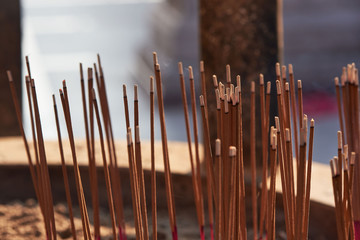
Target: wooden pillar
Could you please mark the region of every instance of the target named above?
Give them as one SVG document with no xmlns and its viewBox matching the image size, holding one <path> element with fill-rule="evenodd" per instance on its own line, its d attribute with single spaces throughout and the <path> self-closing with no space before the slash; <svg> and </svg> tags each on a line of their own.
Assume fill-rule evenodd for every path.
<svg viewBox="0 0 360 240">
<path fill-rule="evenodd" d="M 11 70 L 17 89 L 17 95 L 21 104 L 21 42 L 20 15 L 20 0 L 2 0 L 0 3 L 0 79 L 0 136 L 19 135 L 20 133 L 16 117 L 15 109 L 12 101 L 7 77 L 6 70 Z"/>
<path fill-rule="evenodd" d="M 280 59 L 281 51 L 282 47 L 277 47 L 282 45 L 282 28 L 277 28 L 278 23 L 281 26 L 281 6 L 276 0 L 200 0 L 200 17 L 201 58 L 205 64 L 205 72 L 207 81 L 208 101 L 209 109 L 216 109 L 216 103 L 212 79 L 212 75 L 216 74 L 219 81 L 226 82 L 225 75 L 225 68 L 226 64 L 230 64 L 231 68 L 232 83 L 236 83 L 236 75 L 240 75 L 242 82 L 243 104 L 244 152 L 245 164 L 249 165 L 249 159 L 250 153 L 249 148 L 250 130 L 249 126 L 250 118 L 250 82 L 255 79 L 258 96 L 259 76 L 260 73 L 264 74 L 265 82 L 270 80 L 273 82 L 272 87 L 273 99 L 272 103 L 273 109 L 276 109 L 275 76 L 275 65 Z M 259 97 L 256 97 L 258 115 L 256 113 L 257 123 L 257 152 L 261 153 L 261 145 L 259 101 Z M 216 117 L 215 112 L 211 112 L 209 117 L 211 130 L 212 144 L 216 136 Z M 257 153 L 257 162 L 260 164 L 261 155 Z M 278 18 L 277 15 L 278 11 L 280 13 Z"/>
</svg>

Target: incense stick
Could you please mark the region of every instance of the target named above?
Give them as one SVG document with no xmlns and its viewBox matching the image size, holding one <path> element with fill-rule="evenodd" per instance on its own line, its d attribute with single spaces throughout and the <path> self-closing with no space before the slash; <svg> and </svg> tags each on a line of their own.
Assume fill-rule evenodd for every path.
<svg viewBox="0 0 360 240">
<path fill-rule="evenodd" d="M 151 153 L 151 182 L 152 204 L 152 231 L 153 240 L 157 240 L 157 208 L 156 187 L 156 176 L 155 155 L 155 143 L 154 122 L 154 80 L 152 76 L 150 78 L 150 123 Z"/>
<path fill-rule="evenodd" d="M 253 223 L 254 239 L 257 239 L 257 234 L 258 229 L 257 222 L 257 199 L 256 166 L 256 149 L 255 116 L 255 83 L 253 80 L 251 83 L 251 99 L 250 108 L 251 106 L 250 113 L 250 148 L 251 170 L 251 175 L 252 207 Z"/>
<path fill-rule="evenodd" d="M 112 227 L 113 238 L 115 239 L 117 238 L 116 229 L 115 217 L 113 199 L 111 185 L 110 181 L 110 177 L 106 156 L 104 142 L 102 129 L 99 111 L 95 94 L 94 90 L 92 96 L 94 105 L 95 114 L 97 122 L 100 140 L 101 150 L 103 160 L 103 164 L 104 172 L 108 198 L 108 203 L 110 212 Z"/>
<path fill-rule="evenodd" d="M 215 148 L 216 163 L 217 171 L 217 191 L 218 201 L 216 215 L 216 229 L 215 234 L 216 232 L 215 239 L 218 240 L 223 239 L 224 236 L 221 234 L 223 233 L 222 228 L 222 203 L 222 196 L 221 192 L 222 186 L 222 168 L 221 149 L 221 141 L 220 139 L 216 139 Z"/>
<path fill-rule="evenodd" d="M 179 70 L 180 82 L 182 97 L 185 121 L 186 130 L 188 145 L 189 155 L 192 174 L 192 179 L 194 194 L 196 210 L 197 210 L 197 216 L 200 229 L 200 233 L 201 237 L 206 237 L 204 236 L 203 235 L 204 221 L 203 208 L 203 201 L 202 192 L 199 191 L 199 186 L 201 186 L 201 177 L 198 173 L 197 175 L 197 168 L 195 171 L 192 149 L 192 145 L 190 129 L 189 115 L 188 110 L 186 93 L 185 84 L 183 73 L 182 63 L 180 62 L 179 61 L 178 66 Z M 200 182 L 198 182 L 199 180 L 200 178 Z"/>
<path fill-rule="evenodd" d="M 31 83 L 32 103 L 33 103 L 35 120 L 36 126 L 36 130 L 38 141 L 39 154 L 41 166 L 42 178 L 43 183 L 44 199 L 43 199 L 46 204 L 45 212 L 48 212 L 44 215 L 48 215 L 48 220 L 51 228 L 51 232 L 53 239 L 56 239 L 56 229 L 54 217 L 53 201 L 52 196 L 51 190 L 50 179 L 47 164 L 45 149 L 43 136 L 41 123 L 35 86 L 34 80 L 30 79 Z"/>
<path fill-rule="evenodd" d="M 131 188 L 132 200 L 134 219 L 135 222 L 136 236 L 137 239 L 143 239 L 142 223 L 142 219 L 140 215 L 140 210 L 138 197 L 137 184 L 137 177 L 135 164 L 134 160 L 133 145 L 131 134 L 131 128 L 129 128 L 127 134 L 127 143 L 129 167 L 130 177 Z"/>
<path fill-rule="evenodd" d="M 298 81 L 298 109 L 300 121 L 300 130 L 296 125 L 297 116 L 293 68 L 289 66 L 290 84 L 286 78 L 286 67 L 276 64 L 276 70 L 279 118 L 275 118 L 276 126 L 269 132 L 271 83 L 267 82 L 266 95 L 263 76 L 260 75 L 260 124 L 263 162 L 261 199 L 259 223 L 257 217 L 256 138 L 256 111 L 255 82 L 251 82 L 250 109 L 250 121 L 251 196 L 254 239 L 262 238 L 265 228 L 268 239 L 275 239 L 276 174 L 277 160 L 279 160 L 287 236 L 289 240 L 307 238 L 309 217 L 311 169 L 312 160 L 314 123 L 311 121 L 308 160 L 306 164 L 307 140 L 307 118 L 303 113 L 301 80 Z M 236 77 L 236 87 L 231 80 L 230 64 L 226 66 L 226 87 L 213 75 L 213 82 L 216 96 L 217 136 L 214 160 L 212 157 L 209 118 L 207 101 L 204 62 L 200 61 L 200 72 L 202 91 L 200 102 L 203 129 L 207 185 L 207 197 L 211 240 L 213 236 L 213 224 L 215 223 L 215 239 L 247 239 L 245 196 L 242 117 L 242 96 L 240 76 Z M 98 217 L 95 200 L 98 196 L 95 177 L 96 176 L 94 130 L 94 109 L 98 127 L 112 227 L 113 238 L 116 239 L 116 223 L 119 230 L 120 239 L 125 238 L 121 187 L 120 178 L 103 69 L 98 55 L 98 65 L 94 64 L 94 71 L 88 68 L 88 104 L 86 99 L 85 84 L 81 64 L 80 76 L 87 151 L 89 162 L 90 182 L 93 202 L 94 215 Z M 137 86 L 134 87 L 134 132 L 135 146 L 132 139 L 126 90 L 126 85 L 123 86 L 129 170 L 136 236 L 140 240 L 149 239 L 145 193 L 145 186 L 142 163 L 138 98 Z M 34 104 L 36 128 L 37 142 L 34 146 L 39 146 L 39 165 L 37 173 L 29 157 L 29 166 L 33 167 L 34 184 L 41 209 L 43 213 L 46 232 L 49 239 L 56 238 L 54 215 L 52 205 L 48 203 L 52 198 L 42 134 L 34 84 L 32 80 L 32 91 L 29 99 L 30 109 Z M 192 153 L 191 138 L 184 77 L 181 63 L 179 63 L 179 71 L 184 110 L 196 211 L 200 229 L 200 237 L 204 240 L 204 216 L 201 181 L 195 86 L 192 67 L 189 70 L 195 150 L 195 165 Z M 165 115 L 160 66 L 155 53 L 153 54 L 162 142 L 166 196 L 172 237 L 177 240 L 176 216 L 165 121 Z M 342 185 L 340 172 L 335 184 L 338 206 L 337 210 L 342 229 L 341 237 L 345 238 L 343 234 L 355 232 L 350 223 L 352 204 L 350 198 L 357 195 L 351 184 L 358 179 L 354 162 L 347 168 L 348 154 L 340 150 L 336 162 L 338 169 L 344 161 L 344 188 Z M 80 174 L 76 156 L 67 89 L 63 81 L 63 89 L 60 93 L 72 154 L 84 239 L 91 239 L 90 226 Z M 150 77 L 150 124 L 151 146 L 152 238 L 157 240 L 156 178 L 154 144 L 154 80 Z M 357 90 L 356 69 L 354 65 L 350 65 L 345 70 L 347 86 L 342 89 L 346 93 L 343 100 L 356 106 Z M 347 133 L 359 131 L 357 111 L 348 107 L 343 111 L 348 113 L 345 123 L 354 125 L 346 127 Z M 300 147 L 300 154 L 296 152 L 297 166 L 297 191 L 295 195 L 292 153 L 293 146 L 296 150 Z M 359 136 L 347 134 L 350 142 L 349 150 L 358 151 L 360 142 Z M 95 238 L 100 238 L 100 222 L 94 218 Z M 98 91 L 99 107 L 95 94 L 92 77 L 94 73 Z M 62 153 L 60 130 L 56 111 L 55 115 L 58 128 L 59 149 Z M 291 115 L 293 119 L 295 145 L 292 144 L 291 129 Z M 270 162 L 270 184 L 268 188 L 266 180 L 268 173 L 268 158 Z M 297 131 L 300 131 L 300 146 L 297 141 Z M 66 160 L 61 155 L 63 168 Z M 29 62 L 27 58 L 28 72 L 30 76 Z M 213 214 L 215 205 L 215 220 Z M 54 98 L 54 110 L 56 105 Z"/>
<path fill-rule="evenodd" d="M 82 98 L 83 112 L 85 129 L 86 143 L 88 157 L 89 165 L 89 174 L 91 194 L 92 204 L 94 212 L 93 214 L 94 228 L 94 238 L 97 240 L 101 236 L 100 232 L 100 228 L 99 205 L 98 201 L 97 180 L 96 172 L 95 159 L 92 157 L 90 141 L 89 128 L 87 109 L 85 90 L 85 85 L 84 81 L 82 64 L 80 62 L 80 76 L 81 90 Z M 93 75 L 92 69 L 88 67 L 88 79 L 91 79 Z M 90 99 L 90 94 L 89 97 Z"/>
<path fill-rule="evenodd" d="M 144 177 L 142 165 L 141 149 L 140 136 L 139 124 L 138 101 L 137 85 L 135 85 L 134 88 L 134 113 L 135 135 L 135 157 L 137 170 L 139 185 L 140 194 L 141 208 L 143 223 L 144 239 L 148 239 L 149 237 L 148 230 L 147 211 L 146 207 L 145 186 Z"/>
<path fill-rule="evenodd" d="M 266 141 L 268 137 L 267 131 L 266 128 L 266 124 L 267 120 L 265 118 L 266 111 L 265 108 L 265 101 L 264 82 L 264 78 L 262 74 L 260 74 L 260 80 L 259 84 L 260 88 L 260 102 L 261 124 L 262 146 L 262 174 L 261 197 L 260 216 L 259 229 L 259 233 L 260 239 L 263 235 L 263 229 L 265 218 L 265 210 L 267 198 L 267 188 L 266 184 L 267 178 L 267 158 L 266 145 L 267 145 Z"/>
<path fill-rule="evenodd" d="M 40 204 L 41 205 L 42 200 L 41 199 L 40 193 L 38 187 L 38 182 L 37 177 L 31 155 L 27 139 L 24 130 L 22 120 L 21 109 L 19 104 L 17 95 L 14 82 L 12 76 L 11 71 L 7 71 L 7 75 L 9 82 L 11 93 L 12 98 L 16 114 L 19 127 L 22 137 L 26 153 L 27 156 L 30 173 L 36 196 Z M 45 217 L 44 212 L 44 211 L 40 205 L 41 211 L 44 217 Z M 44 223 L 46 226 L 45 222 L 45 218 Z"/>
<path fill-rule="evenodd" d="M 62 104 L 63 111 L 67 128 L 68 136 L 73 160 L 73 164 L 75 175 L 77 193 L 81 216 L 83 233 L 85 239 L 91 239 L 89 227 L 89 221 L 87 217 L 86 218 L 87 212 L 86 203 L 83 194 L 83 189 L 80 174 L 76 153 L 73 133 L 71 119 L 68 102 L 66 95 L 65 96 L 66 90 L 66 85 L 64 85 L 63 90 L 64 88 L 64 93 L 61 89 L 59 90 Z"/>
<path fill-rule="evenodd" d="M 168 148 L 165 121 L 164 105 L 162 89 L 162 85 L 160 67 L 160 65 L 154 60 L 155 69 L 155 73 L 157 93 L 158 101 L 159 115 L 161 128 L 161 132 L 163 152 L 164 165 L 165 171 L 165 176 L 167 201 L 169 213 L 169 218 L 172 232 L 174 240 L 178 239 L 177 233 L 176 222 L 174 203 L 173 194 L 172 180 L 171 179 Z M 157 59 L 156 54 L 157 53 L 153 53 L 154 59 Z"/>
<path fill-rule="evenodd" d="M 55 118 L 57 131 L 58 140 L 60 156 L 62 166 L 62 170 L 64 182 L 66 198 L 67 203 L 68 207 L 72 235 L 73 239 L 76 240 L 77 238 L 72 208 L 72 204 L 69 184 L 67 171 L 65 161 L 63 149 L 61 134 L 59 121 L 58 116 L 57 106 L 55 98 L 55 95 L 52 95 L 53 99 L 54 111 Z"/>
<path fill-rule="evenodd" d="M 313 148 L 314 128 L 314 123 L 315 125 L 314 119 L 311 119 L 310 125 L 310 129 L 309 144 L 308 157 L 306 177 L 306 186 L 305 205 L 305 213 L 303 227 L 303 238 L 307 238 L 305 237 L 308 236 L 308 230 L 309 226 L 308 224 L 309 220 L 310 202 L 310 196 L 311 178 L 312 162 Z"/>
</svg>

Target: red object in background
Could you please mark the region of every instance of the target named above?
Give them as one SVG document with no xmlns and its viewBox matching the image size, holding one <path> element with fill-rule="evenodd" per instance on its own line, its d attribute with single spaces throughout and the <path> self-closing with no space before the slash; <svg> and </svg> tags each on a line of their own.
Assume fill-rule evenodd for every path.
<svg viewBox="0 0 360 240">
<path fill-rule="evenodd" d="M 304 93 L 303 102 L 304 113 L 313 117 L 330 114 L 337 114 L 337 107 L 336 98 L 333 93 L 323 92 L 310 92 L 308 93 Z"/>
</svg>

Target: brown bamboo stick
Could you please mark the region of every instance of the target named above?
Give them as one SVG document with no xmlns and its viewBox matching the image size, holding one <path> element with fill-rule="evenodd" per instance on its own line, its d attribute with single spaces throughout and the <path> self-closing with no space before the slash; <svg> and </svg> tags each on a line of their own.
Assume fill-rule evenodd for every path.
<svg viewBox="0 0 360 240">
<path fill-rule="evenodd" d="M 135 161 L 137 169 L 137 173 L 139 184 L 140 198 L 141 212 L 143 224 L 144 239 L 149 239 L 148 227 L 147 212 L 146 200 L 145 191 L 145 186 L 143 169 L 142 165 L 141 146 L 140 138 L 139 119 L 138 100 L 138 96 L 137 85 L 135 85 L 134 88 L 134 113 L 135 135 Z"/>
<path fill-rule="evenodd" d="M 87 110 L 85 90 L 85 85 L 84 81 L 82 64 L 80 62 L 80 76 L 81 90 L 82 98 L 83 112 L 85 129 L 86 143 L 89 165 L 89 174 L 91 194 L 92 204 L 93 210 L 94 232 L 94 238 L 97 239 L 101 236 L 100 231 L 100 223 L 99 208 L 97 188 L 97 182 L 94 181 L 98 179 L 94 177 L 94 172 L 96 172 L 95 159 L 92 158 L 90 138 L 89 130 L 89 126 Z M 93 72 L 91 68 L 88 68 L 88 79 L 92 78 Z M 89 99 L 91 96 L 89 94 Z"/>
<path fill-rule="evenodd" d="M 57 106 L 55 98 L 55 95 L 52 95 L 53 99 L 54 111 L 56 125 L 57 131 L 59 150 L 62 167 L 62 170 L 64 182 L 66 198 L 67 203 L 68 207 L 70 224 L 71 224 L 71 230 L 73 239 L 76 240 L 77 238 L 73 214 L 71 197 L 69 184 L 67 171 L 64 154 L 63 149 L 61 134 L 59 120 L 58 115 Z"/>
<path fill-rule="evenodd" d="M 68 136 L 72 154 L 73 164 L 75 175 L 76 186 L 78 199 L 82 223 L 82 227 L 84 236 L 84 239 L 91 239 L 90 231 L 89 226 L 89 221 L 87 217 L 86 216 L 85 212 L 87 212 L 86 203 L 84 199 L 83 192 L 82 184 L 80 174 L 76 153 L 72 126 L 70 113 L 69 109 L 68 100 L 65 94 L 66 88 L 65 82 L 64 84 L 64 93 L 61 89 L 59 90 L 60 94 L 61 101 L 67 128 Z"/>
<path fill-rule="evenodd" d="M 202 194 L 199 190 L 198 186 L 202 184 L 197 182 L 200 176 L 197 175 L 197 174 L 193 157 L 192 149 L 192 145 L 190 129 L 190 125 L 188 109 L 185 84 L 182 64 L 180 61 L 178 65 L 179 71 L 180 83 L 181 89 L 183 106 L 185 121 L 186 130 L 188 146 L 190 163 L 191 167 L 192 175 L 192 180 L 194 195 L 195 204 L 197 212 L 197 216 L 200 229 L 201 234 L 204 227 L 203 203 L 203 199 Z"/>
<path fill-rule="evenodd" d="M 157 204 L 156 183 L 156 175 L 155 154 L 155 142 L 154 121 L 154 80 L 152 76 L 150 78 L 150 129 L 151 159 L 151 180 L 152 210 L 152 238 L 153 240 L 157 240 Z"/>
<path fill-rule="evenodd" d="M 266 145 L 267 145 L 266 141 L 268 137 L 267 131 L 266 128 L 266 122 L 267 120 L 265 118 L 266 114 L 265 99 L 264 78 L 262 74 L 260 74 L 260 81 L 259 85 L 260 95 L 260 103 L 261 123 L 262 145 L 262 174 L 261 195 L 260 217 L 259 228 L 259 237 L 263 236 L 263 231 L 265 219 L 266 206 L 267 196 L 267 189 L 266 185 L 267 177 L 267 154 L 266 149 L 267 151 Z"/>
<path fill-rule="evenodd" d="M 45 149 L 43 136 L 41 123 L 38 104 L 35 86 L 34 80 L 30 78 L 31 84 L 31 89 L 34 111 L 35 121 L 39 152 L 39 156 L 41 167 L 43 186 L 44 197 L 43 199 L 46 206 L 46 210 L 49 218 L 48 219 L 50 226 L 51 230 L 52 238 L 56 240 L 57 237 L 56 232 L 56 228 L 54 216 L 53 201 L 53 197 L 52 197 L 50 180 L 47 163 Z"/>
<path fill-rule="evenodd" d="M 311 183 L 312 163 L 313 148 L 314 130 L 314 123 L 315 125 L 314 119 L 311 119 L 310 126 L 309 144 L 308 157 L 307 166 L 306 179 L 305 208 L 305 213 L 303 227 L 303 238 L 306 239 L 308 235 L 309 221 L 310 201 L 310 193 Z"/>
<path fill-rule="evenodd" d="M 292 115 L 293 129 L 293 133 L 295 145 L 295 152 L 296 162 L 298 162 L 299 156 L 299 152 L 298 145 L 299 147 L 298 140 L 298 135 L 297 108 L 296 101 L 295 88 L 294 77 L 293 68 L 292 64 L 289 64 L 289 81 L 290 93 L 291 109 Z"/>
<path fill-rule="evenodd" d="M 154 63 L 155 71 L 156 84 L 158 100 L 159 116 L 160 120 L 163 152 L 165 175 L 167 201 L 169 213 L 170 224 L 173 236 L 173 239 L 177 240 L 177 233 L 176 222 L 174 202 L 173 195 L 173 190 L 172 183 L 170 166 L 169 161 L 169 157 L 166 131 L 165 120 L 164 105 L 162 87 L 161 75 L 160 66 L 157 61 L 156 53 L 153 53 L 154 59 L 155 59 Z"/>
<path fill-rule="evenodd" d="M 256 170 L 256 132 L 255 127 L 256 129 L 255 116 L 256 112 L 255 111 L 255 83 L 253 80 L 251 83 L 251 87 L 250 118 L 250 148 L 251 170 L 251 181 L 252 203 L 252 211 L 253 223 L 254 239 L 256 240 L 258 235 L 258 230 L 257 209 L 257 191 Z"/>
</svg>

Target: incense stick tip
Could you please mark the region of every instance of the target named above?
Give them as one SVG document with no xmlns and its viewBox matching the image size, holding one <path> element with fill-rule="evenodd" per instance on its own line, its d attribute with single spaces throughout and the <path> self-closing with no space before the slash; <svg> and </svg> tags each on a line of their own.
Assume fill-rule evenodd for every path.
<svg viewBox="0 0 360 240">
<path fill-rule="evenodd" d="M 286 79 L 286 67 L 284 64 L 282 67 L 282 78 L 285 79 Z"/>
<path fill-rule="evenodd" d="M 288 65 L 289 73 L 290 74 L 292 75 L 293 73 L 293 65 L 291 64 Z"/>
<path fill-rule="evenodd" d="M 124 83 L 123 86 L 123 97 L 127 97 L 126 85 Z"/>
<path fill-rule="evenodd" d="M 253 80 L 251 83 L 251 93 L 255 93 L 255 83 Z"/>
<path fill-rule="evenodd" d="M 280 64 L 278 63 L 277 62 L 275 67 L 276 69 L 276 75 L 279 76 L 280 76 Z"/>
<path fill-rule="evenodd" d="M 204 99 L 203 95 L 201 95 L 199 96 L 200 102 L 200 106 L 203 107 L 204 107 L 205 103 L 204 104 Z"/>
<path fill-rule="evenodd" d="M 278 132 L 280 131 L 280 124 L 279 117 L 277 116 L 275 116 L 275 126 Z"/>
<path fill-rule="evenodd" d="M 157 53 L 155 52 L 151 53 L 153 54 L 153 61 L 154 65 L 158 64 L 158 62 Z"/>
<path fill-rule="evenodd" d="M 259 79 L 260 85 L 264 85 L 264 78 L 263 74 L 259 74 Z"/>
<path fill-rule="evenodd" d="M 241 79 L 240 75 L 238 75 L 236 76 L 237 86 L 239 86 L 240 90 L 241 88 Z"/>
<path fill-rule="evenodd" d="M 342 132 L 340 131 L 337 132 L 338 144 L 338 149 L 342 149 Z"/>
<path fill-rule="evenodd" d="M 153 76 L 150 76 L 150 93 L 154 93 L 154 80 Z"/>
<path fill-rule="evenodd" d="M 336 171 L 334 163 L 334 161 L 332 158 L 330 161 L 330 165 L 332 177 L 335 177 L 336 175 Z"/>
<path fill-rule="evenodd" d="M 136 83 L 134 86 L 134 101 L 138 101 L 138 86 Z"/>
<path fill-rule="evenodd" d="M 266 93 L 269 94 L 271 93 L 271 83 L 269 80 L 267 83 Z"/>
<path fill-rule="evenodd" d="M 135 141 L 136 143 L 140 143 L 140 130 L 138 124 L 135 128 Z"/>
<path fill-rule="evenodd" d="M 285 129 L 285 133 L 286 137 L 285 135 L 286 141 L 286 142 L 290 142 L 291 138 L 290 133 L 290 129 L 288 128 Z"/>
<path fill-rule="evenodd" d="M 12 74 L 10 70 L 5 71 L 7 72 L 7 75 L 9 82 L 13 82 Z"/>
<path fill-rule="evenodd" d="M 302 86 L 302 81 L 300 80 L 298 80 L 297 84 L 298 82 L 298 88 L 300 88 L 301 90 Z"/>
<path fill-rule="evenodd" d="M 200 72 L 204 72 L 204 61 L 201 60 L 200 63 Z"/>
<path fill-rule="evenodd" d="M 280 95 L 281 95 L 282 92 L 281 89 L 280 81 L 278 80 L 277 79 L 276 84 L 277 94 Z"/>
<path fill-rule="evenodd" d="M 189 66 L 188 68 L 189 72 L 189 76 L 190 80 L 193 80 L 194 79 L 192 66 Z"/>
<path fill-rule="evenodd" d="M 313 128 L 314 128 L 315 122 L 313 118 L 312 118 L 310 123 L 310 127 Z"/>
<path fill-rule="evenodd" d="M 179 62 L 178 65 L 178 70 L 180 75 L 183 75 L 183 67 L 182 62 Z"/>
<path fill-rule="evenodd" d="M 235 157 L 236 155 L 236 147 L 234 146 L 230 146 L 229 149 L 229 157 Z"/>
<path fill-rule="evenodd" d="M 215 88 L 218 88 L 218 85 L 217 76 L 215 75 L 212 76 L 213 80 L 213 84 Z"/>
<path fill-rule="evenodd" d="M 350 163 L 350 165 L 354 165 L 355 163 L 356 153 L 355 152 L 351 152 Z"/>
<path fill-rule="evenodd" d="M 215 142 L 215 152 L 216 156 L 220 156 L 221 152 L 221 140 L 220 139 L 216 139 Z"/>
</svg>

